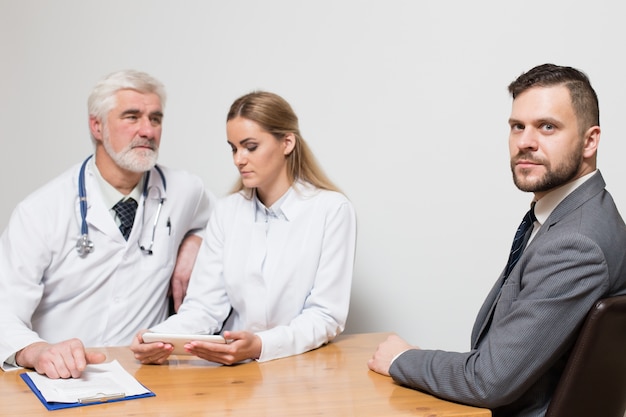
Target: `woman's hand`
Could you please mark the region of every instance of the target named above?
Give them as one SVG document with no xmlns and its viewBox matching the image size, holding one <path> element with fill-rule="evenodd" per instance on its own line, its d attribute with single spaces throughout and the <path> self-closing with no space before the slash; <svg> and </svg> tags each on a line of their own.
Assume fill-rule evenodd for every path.
<svg viewBox="0 0 626 417">
<path fill-rule="evenodd" d="M 223 336 L 227 340 L 227 344 L 210 342 L 194 341 L 185 345 L 185 349 L 190 353 L 208 361 L 230 365 L 250 359 L 258 359 L 261 353 L 262 345 L 260 337 L 250 332 L 242 331 L 226 331 Z"/>
<path fill-rule="evenodd" d="M 142 335 L 148 330 L 141 330 L 136 335 L 131 344 L 130 348 L 134 353 L 134 357 L 143 364 L 162 364 L 167 360 L 174 348 L 171 344 L 160 342 L 144 343 Z"/>
</svg>

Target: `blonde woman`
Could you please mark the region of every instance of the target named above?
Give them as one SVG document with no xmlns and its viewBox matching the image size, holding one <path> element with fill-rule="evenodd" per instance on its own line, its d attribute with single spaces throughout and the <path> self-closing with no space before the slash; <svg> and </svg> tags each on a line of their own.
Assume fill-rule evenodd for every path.
<svg viewBox="0 0 626 417">
<path fill-rule="evenodd" d="M 229 344 L 193 341 L 184 346 L 188 352 L 209 361 L 230 364 L 253 359 L 265 361 L 302 353 L 318 347 L 330 341 L 344 330 L 349 304 L 356 240 L 356 217 L 351 203 L 323 173 L 299 131 L 298 120 L 290 105 L 278 95 L 267 92 L 253 92 L 237 99 L 232 105 L 227 117 L 227 137 L 240 178 L 232 194 L 220 200 L 211 219 L 203 245 L 199 253 L 186 297 L 177 314 L 150 330 L 156 332 L 204 334 L 222 333 Z M 141 331 L 131 346 L 136 358 L 145 363 L 164 363 L 174 346 L 163 342 L 143 343 Z"/>
</svg>

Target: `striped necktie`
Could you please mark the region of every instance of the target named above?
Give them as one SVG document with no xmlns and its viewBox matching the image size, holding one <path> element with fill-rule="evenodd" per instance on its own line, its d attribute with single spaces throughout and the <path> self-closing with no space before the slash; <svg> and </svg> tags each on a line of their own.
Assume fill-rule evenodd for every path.
<svg viewBox="0 0 626 417">
<path fill-rule="evenodd" d="M 536 220 L 534 209 L 535 203 L 533 202 L 530 210 L 526 213 L 515 234 L 507 264 L 505 270 L 505 277 L 507 277 L 520 258 L 532 231 L 533 225 Z"/>
</svg>

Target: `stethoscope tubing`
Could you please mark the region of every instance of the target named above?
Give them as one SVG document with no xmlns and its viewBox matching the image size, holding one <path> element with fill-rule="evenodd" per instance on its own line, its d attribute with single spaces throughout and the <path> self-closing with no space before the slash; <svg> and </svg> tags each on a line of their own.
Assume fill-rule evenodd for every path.
<svg viewBox="0 0 626 417">
<path fill-rule="evenodd" d="M 85 171 L 87 163 L 93 157 L 93 153 L 85 159 L 82 164 L 80 169 L 78 181 L 78 186 L 81 221 L 81 235 L 77 243 L 76 248 L 78 252 L 81 256 L 85 256 L 93 251 L 94 247 L 93 242 L 89 241 L 88 231 L 88 227 L 86 219 L 88 210 L 87 197 L 85 182 Z M 143 189 L 144 203 L 148 193 L 148 186 L 150 178 L 150 171 L 147 171 Z M 165 176 L 161 168 L 157 164 L 154 167 L 160 175 L 163 186 L 163 190 L 165 191 L 167 186 Z M 161 206 L 164 199 L 162 198 L 158 210 L 157 218 L 155 220 L 155 228 L 158 220 L 158 214 L 160 214 Z M 154 235 L 151 239 L 154 240 Z"/>
</svg>

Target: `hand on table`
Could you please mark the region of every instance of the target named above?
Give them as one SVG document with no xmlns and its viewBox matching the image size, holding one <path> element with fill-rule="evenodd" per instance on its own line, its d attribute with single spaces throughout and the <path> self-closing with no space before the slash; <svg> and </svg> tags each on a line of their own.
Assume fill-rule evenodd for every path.
<svg viewBox="0 0 626 417">
<path fill-rule="evenodd" d="M 105 354 L 98 352 L 86 352 L 83 343 L 78 339 L 71 339 L 59 343 L 53 344 L 42 342 L 37 342 L 30 345 L 19 351 L 16 355 L 16 363 L 20 366 L 27 368 L 33 368 L 37 372 L 54 379 L 61 378 L 76 378 L 80 377 L 87 364 L 93 364 L 102 363 L 106 358 Z"/>
<path fill-rule="evenodd" d="M 411 349 L 419 349 L 418 347 L 412 346 L 398 336 L 396 335 L 390 335 L 386 340 L 379 345 L 372 358 L 368 362 L 368 367 L 373 371 L 386 376 L 390 375 L 389 371 L 391 364 L 395 357 L 404 352 Z"/>
</svg>

